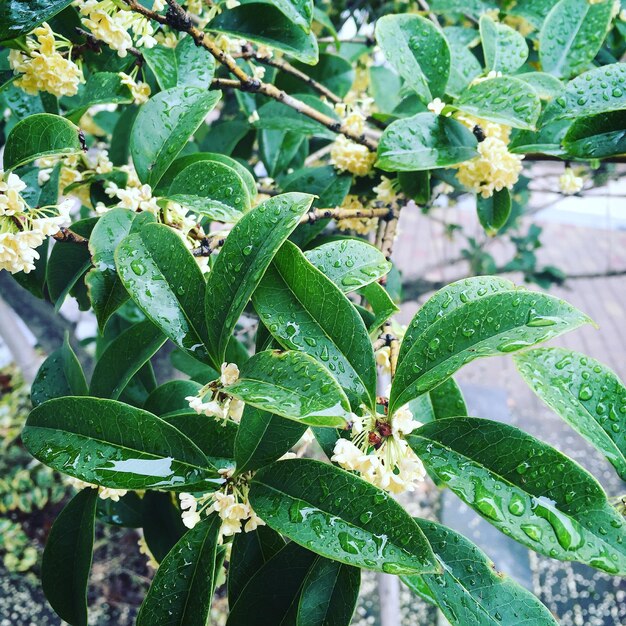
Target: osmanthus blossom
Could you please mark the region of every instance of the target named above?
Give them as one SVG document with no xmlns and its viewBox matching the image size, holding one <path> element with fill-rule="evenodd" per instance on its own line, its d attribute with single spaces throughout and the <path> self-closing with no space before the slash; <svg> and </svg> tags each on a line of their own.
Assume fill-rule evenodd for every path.
<svg viewBox="0 0 626 626">
<path fill-rule="evenodd" d="M 368 175 L 372 170 L 376 158 L 376 154 L 363 145 L 356 143 L 341 133 L 333 142 L 330 149 L 330 163 L 341 172 L 349 172 L 356 176 L 361 177 Z M 366 115 L 357 108 L 348 108 L 342 102 L 334 107 L 339 116 L 343 118 L 343 126 L 355 134 L 363 134 L 365 130 Z"/>
<path fill-rule="evenodd" d="M 562 193 L 569 195 L 576 194 L 582 190 L 584 182 L 582 177 L 577 175 L 573 169 L 568 166 L 559 178 L 559 187 Z"/>
<path fill-rule="evenodd" d="M 223 363 L 221 367 L 221 372 L 218 385 L 214 380 L 201 389 L 196 396 L 190 396 L 186 397 L 190 407 L 197 413 L 225 421 L 230 420 L 236 423 L 240 422 L 245 403 L 238 399 L 229 396 L 220 392 L 221 386 L 226 386 L 235 383 L 239 376 L 239 370 L 236 364 L 232 363 Z"/>
<path fill-rule="evenodd" d="M 376 228 L 378 220 L 374 218 L 351 217 L 338 220 L 336 224 L 338 229 L 344 231 L 353 231 L 358 234 L 365 235 L 372 231 Z M 364 211 L 367 209 L 360 200 L 358 196 L 354 194 L 349 194 L 345 197 L 341 206 L 337 208 L 353 211 Z"/>
<path fill-rule="evenodd" d="M 117 502 L 129 492 L 125 489 L 116 489 L 100 486 L 72 477 L 67 477 L 68 482 L 77 489 L 81 490 L 86 488 L 97 489 L 98 491 L 98 497 L 103 500 L 109 499 L 114 502 Z"/>
</svg>

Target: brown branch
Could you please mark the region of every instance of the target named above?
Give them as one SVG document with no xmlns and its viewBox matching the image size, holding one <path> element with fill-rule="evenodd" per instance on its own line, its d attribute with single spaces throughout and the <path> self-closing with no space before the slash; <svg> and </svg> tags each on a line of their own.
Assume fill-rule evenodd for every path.
<svg viewBox="0 0 626 626">
<path fill-rule="evenodd" d="M 89 241 L 88 239 L 84 237 L 65 227 L 61 227 L 58 233 L 52 236 L 58 242 L 64 242 L 77 244 L 84 245 L 88 245 Z"/>
<path fill-rule="evenodd" d="M 351 209 L 336 208 L 334 209 L 315 209 L 310 211 L 301 218 L 300 223 L 313 223 L 321 219 L 333 219 L 337 220 L 355 218 L 360 218 L 367 219 L 376 217 L 386 219 L 392 215 L 392 209 L 386 208 L 376 208 L 355 210 Z"/>
<path fill-rule="evenodd" d="M 386 224 L 380 247 L 380 249 L 387 259 L 390 259 L 397 231 L 397 227 L 399 219 L 400 209 L 389 209 L 388 212 L 389 217 Z"/>
<path fill-rule="evenodd" d="M 221 236 L 205 237 L 199 240 L 200 244 L 199 247 L 193 249 L 192 253 L 194 257 L 201 257 L 210 256 L 215 251 L 224 245 L 226 238 L 220 235 Z"/>
<path fill-rule="evenodd" d="M 241 85 L 240 81 L 235 79 L 217 78 L 213 78 L 211 82 L 211 89 L 240 89 Z"/>
</svg>

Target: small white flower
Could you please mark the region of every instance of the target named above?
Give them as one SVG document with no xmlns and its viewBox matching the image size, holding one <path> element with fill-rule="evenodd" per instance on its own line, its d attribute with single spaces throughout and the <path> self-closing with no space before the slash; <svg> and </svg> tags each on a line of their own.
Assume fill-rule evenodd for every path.
<svg viewBox="0 0 626 626">
<path fill-rule="evenodd" d="M 220 382 L 225 386 L 231 385 L 235 383 L 238 379 L 239 375 L 239 369 L 237 365 L 233 363 L 222 363 L 221 368 Z"/>
<path fill-rule="evenodd" d="M 559 185 L 560 189 L 564 194 L 571 195 L 578 193 L 582 190 L 584 182 L 582 177 L 576 175 L 573 169 L 569 167 L 567 167 L 564 172 L 559 178 Z"/>
<path fill-rule="evenodd" d="M 436 114 L 436 115 L 440 115 L 447 104 L 440 99 L 441 98 L 436 98 L 430 102 L 427 106 L 428 110 Z"/>
</svg>

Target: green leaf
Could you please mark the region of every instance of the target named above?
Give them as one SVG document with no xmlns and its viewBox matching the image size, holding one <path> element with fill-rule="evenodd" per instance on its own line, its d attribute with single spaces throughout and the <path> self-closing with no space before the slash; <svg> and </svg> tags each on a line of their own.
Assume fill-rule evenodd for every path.
<svg viewBox="0 0 626 626">
<path fill-rule="evenodd" d="M 313 13 L 313 4 L 312 0 L 269 0 L 268 3 L 276 7 L 293 23 L 300 27 L 304 32 L 308 33 L 311 28 L 311 24 Z"/>
<path fill-rule="evenodd" d="M 496 191 L 488 198 L 484 198 L 480 195 L 476 196 L 477 212 L 478 217 L 481 224 L 489 236 L 495 236 L 500 229 L 506 224 L 511 212 L 511 197 L 508 188 L 505 187 L 498 191 Z"/>
<path fill-rule="evenodd" d="M 539 58 L 543 70 L 560 78 L 570 78 L 588 67 L 600 49 L 605 38 L 611 21 L 613 4 L 611 0 L 591 3 L 586 0 L 562 0 L 555 4 L 547 16 L 539 33 Z"/>
<path fill-rule="evenodd" d="M 87 488 L 77 494 L 62 510 L 51 528 L 43 555 L 41 570 L 41 579 L 44 592 L 54 611 L 65 621 L 74 626 L 87 626 L 87 587 L 93 552 L 95 511 L 98 498 L 97 490 Z"/>
<path fill-rule="evenodd" d="M 563 83 L 558 79 L 550 74 L 536 71 L 516 75 L 516 78 L 529 84 L 535 91 L 541 99 L 550 100 L 560 95 L 564 89 Z"/>
<path fill-rule="evenodd" d="M 612 574 L 626 573 L 625 522 L 608 502 L 605 493 L 595 479 L 576 463 L 553 448 L 512 426 L 480 418 L 460 417 L 440 420 L 424 425 L 406 439 L 424 463 L 429 473 L 442 482 L 498 529 L 533 550 L 560 560 L 582 562 Z"/>
<path fill-rule="evenodd" d="M 622 479 L 626 479 L 626 388 L 613 371 L 599 362 L 583 354 L 562 348 L 545 348 L 523 352 L 514 358 L 521 375 L 537 395 L 573 428 L 606 456 Z"/>
<path fill-rule="evenodd" d="M 200 384 L 192 380 L 171 380 L 156 388 L 147 399 L 143 407 L 147 411 L 159 416 L 178 411 L 189 409 L 189 404 L 185 397 L 192 396 L 196 396 L 201 387 Z"/>
<path fill-rule="evenodd" d="M 386 171 L 418 171 L 450 166 L 467 160 L 476 156 L 476 139 L 469 129 L 456 120 L 428 112 L 423 112 L 409 118 L 398 120 L 390 124 L 384 131 L 379 144 L 376 166 Z"/>
<path fill-rule="evenodd" d="M 114 526 L 124 528 L 139 528 L 142 524 L 142 517 L 141 517 L 143 502 L 136 492 L 131 491 L 126 494 L 115 501 L 109 498 L 105 499 L 98 499 L 96 510 L 96 517 L 98 521 Z"/>
<path fill-rule="evenodd" d="M 23 444 L 35 458 L 55 469 L 85 481 L 113 488 L 137 490 L 149 488 L 174 489 L 216 476 L 216 471 L 193 442 L 173 427 L 150 413 L 116 401 L 84 397 L 67 397 L 49 400 L 32 411 L 22 432 Z"/>
<path fill-rule="evenodd" d="M 132 128 L 130 142 L 130 151 L 135 168 L 141 181 L 155 187 L 162 176 L 210 111 L 214 108 L 221 96 L 220 92 L 212 91 L 197 87 L 182 86 L 162 91 L 154 96 L 140 108 Z"/>
<path fill-rule="evenodd" d="M 161 224 L 148 224 L 139 231 L 124 238 L 117 248 L 115 254 L 116 265 L 121 280 L 131 297 L 153 323 L 180 348 L 195 358 L 203 361 L 207 359 L 207 333 L 204 318 L 203 304 L 205 289 L 205 282 L 202 272 L 178 235 L 170 228 Z"/>
<path fill-rule="evenodd" d="M 90 387 L 90 395 L 102 398 L 118 399 L 124 389 L 131 379 L 141 368 L 161 347 L 166 339 L 162 332 L 147 320 L 132 326 L 121 334 L 109 344 L 97 361 L 93 374 Z"/>
<path fill-rule="evenodd" d="M 294 61 L 293 65 L 312 79 L 322 84 L 339 97 L 344 98 L 351 88 L 355 78 L 355 71 L 348 60 L 335 54 L 321 53 L 317 65 L 309 66 Z M 305 93 L 319 95 L 317 91 L 303 80 L 285 73 L 279 73 L 276 78 L 276 85 L 289 93 Z"/>
<path fill-rule="evenodd" d="M 252 480 L 250 491 L 250 503 L 257 514 L 272 528 L 323 556 L 354 566 L 396 574 L 420 573 L 437 570 L 433 553 L 416 523 L 390 495 L 347 472 L 329 464 L 307 459 L 294 459 L 275 463 L 259 470 Z"/>
<path fill-rule="evenodd" d="M 239 37 L 280 50 L 298 60 L 311 65 L 315 64 L 318 59 L 318 48 L 316 36 L 311 32 L 307 33 L 276 7 L 266 3 L 253 0 L 243 0 L 240 5 L 230 10 L 224 11 L 210 22 L 210 29 Z"/>
<path fill-rule="evenodd" d="M 58 156 L 65 156 L 82 153 L 83 149 L 81 145 L 79 128 L 70 121 L 59 116 L 47 113 L 38 113 L 24 118 L 12 128 L 7 138 L 3 156 L 4 170 L 11 170 L 43 157 Z"/>
<path fill-rule="evenodd" d="M 156 491 L 147 491 L 142 500 L 142 522 L 143 534 L 147 545 L 157 562 L 161 563 L 173 547 L 187 531 L 181 519 L 181 511 L 173 502 L 172 493 Z"/>
<path fill-rule="evenodd" d="M 212 601 L 217 546 L 221 520 L 217 514 L 213 514 L 200 522 L 185 534 L 162 561 L 157 571 L 137 617 L 137 626 L 205 626 L 209 620 Z"/>
<path fill-rule="evenodd" d="M 231 231 L 210 273 L 206 287 L 206 324 L 208 329 L 210 354 L 218 369 L 224 359 L 226 348 L 238 319 L 276 252 L 298 224 L 311 205 L 313 198 L 308 194 L 290 193 L 276 196 L 258 205 L 243 217 Z"/>
<path fill-rule="evenodd" d="M 371 338 L 378 333 L 380 327 L 395 313 L 400 310 L 393 301 L 385 288 L 377 282 L 373 282 L 359 290 L 359 293 L 364 296 L 371 308 L 374 318 L 368 325 L 368 331 Z"/>
<path fill-rule="evenodd" d="M 240 590 L 231 606 L 226 626 L 274 626 L 295 624 L 296 615 L 301 588 L 311 567 L 318 559 L 317 555 L 295 543 L 288 543 L 265 562 L 257 561 L 259 567 L 248 580 Z"/>
<path fill-rule="evenodd" d="M 357 603 L 361 578 L 359 569 L 334 561 L 319 557 L 311 567 L 303 584 L 298 609 L 297 626 L 309 626 L 313 624 L 323 624 L 327 626 L 349 626 Z"/>
<path fill-rule="evenodd" d="M 451 53 L 451 67 L 446 92 L 457 99 L 463 91 L 469 86 L 472 81 L 483 73 L 483 69 L 481 64 L 466 44 L 456 40 L 456 32 L 448 36 Z M 470 31 L 470 33 L 475 33 L 475 31 Z"/>
<path fill-rule="evenodd" d="M 570 126 L 563 140 L 563 146 L 568 156 L 587 160 L 595 158 L 605 158 L 626 153 L 626 111 L 619 110 L 597 115 L 579 118 Z"/>
<path fill-rule="evenodd" d="M 430 102 L 433 98 L 444 94 L 450 71 L 450 48 L 444 35 L 431 21 L 421 16 L 412 14 L 386 15 L 376 21 L 376 40 L 381 47 L 386 59 L 423 101 Z"/>
<path fill-rule="evenodd" d="M 433 296 L 437 299 L 429 308 L 428 313 L 432 312 L 436 302 L 440 303 L 442 314 L 429 324 L 424 324 L 422 334 L 415 334 L 416 327 L 412 324 L 411 341 L 415 342 L 407 349 L 401 348 L 398 367 L 392 386 L 389 405 L 390 413 L 413 398 L 434 388 L 464 365 L 477 358 L 505 354 L 545 341 L 589 322 L 589 318 L 566 302 L 545 294 L 519 290 L 489 293 L 489 284 L 478 288 L 487 290 L 485 295 L 469 301 L 462 281 L 456 284 L 457 298 L 466 301 L 458 306 L 450 289 L 445 292 L 450 299 L 447 309 L 442 303 L 442 296 Z M 427 315 L 421 315 L 419 321 L 426 321 Z M 469 283 L 471 288 L 481 283 Z"/>
<path fill-rule="evenodd" d="M 70 4 L 72 0 L 4 0 L 0 5 L 0 41 L 14 39 L 20 36 L 29 33 L 42 23 L 50 19 Z"/>
<path fill-rule="evenodd" d="M 391 268 L 391 264 L 377 248 L 361 240 L 353 239 L 344 239 L 326 243 L 305 252 L 305 258 L 338 287 L 344 293 L 349 293 L 377 280 L 387 274 Z"/>
<path fill-rule="evenodd" d="M 260 410 L 248 405 L 244 410 L 235 441 L 235 455 L 237 474 L 255 470 L 271 463 L 278 459 L 300 440 L 307 427 L 292 420 L 287 420 L 280 416 Z"/>
<path fill-rule="evenodd" d="M 186 36 L 173 48 L 159 45 L 152 48 L 143 48 L 142 53 L 148 66 L 154 74 L 161 90 L 167 90 L 175 87 L 186 86 L 205 88 L 211 83 L 215 70 L 215 59 L 205 48 L 196 45 L 191 36 Z"/>
<path fill-rule="evenodd" d="M 466 416 L 468 415 L 467 409 L 462 392 L 460 388 L 453 378 L 448 378 L 442 384 L 410 401 L 408 405 L 416 420 L 423 423 L 428 423 L 435 420 L 449 417 Z"/>
<path fill-rule="evenodd" d="M 434 0 L 429 4 L 434 11 L 442 13 L 453 13 L 472 16 L 477 21 L 482 13 L 496 9 L 498 9 L 498 5 L 494 1 L 488 0 Z"/>
<path fill-rule="evenodd" d="M 328 165 L 314 168 L 308 167 L 296 171 L 281 180 L 281 187 L 285 192 L 298 191 L 312 194 L 316 196 L 312 206 L 316 208 L 326 208 L 340 206 L 348 193 L 352 182 L 352 176 L 348 174 L 341 174 L 332 166 Z"/>
<path fill-rule="evenodd" d="M 507 76 L 488 79 L 470 86 L 463 92 L 455 103 L 458 108 L 463 111 L 484 119 L 516 128 L 534 130 L 541 111 L 541 102 L 538 95 L 529 84 L 514 77 Z"/>
<path fill-rule="evenodd" d="M 79 396 L 88 394 L 87 383 L 80 363 L 70 345 L 66 334 L 61 347 L 56 350 L 44 361 L 39 369 L 31 387 L 31 400 L 33 408 L 50 399 L 70 395 Z"/>
<path fill-rule="evenodd" d="M 364 402 L 373 408 L 375 400 L 376 371 L 373 350 L 365 326 L 354 307 L 335 284 L 309 262 L 301 251 L 292 242 L 286 242 L 278 252 L 253 296 L 254 307 L 264 324 L 276 340 L 287 349 L 303 351 L 320 361 L 329 369 L 349 395 L 353 408 Z"/>
<path fill-rule="evenodd" d="M 97 72 L 88 77 L 86 84 L 80 88 L 78 94 L 70 100 L 74 106 L 70 105 L 71 109 L 67 116 L 71 121 L 78 124 L 81 117 L 90 106 L 101 104 L 108 104 L 112 103 L 121 104 L 128 104 L 133 102 L 133 97 L 130 88 L 121 82 L 121 78 L 117 73 L 111 72 Z"/>
<path fill-rule="evenodd" d="M 557 622 L 535 596 L 504 574 L 495 570 L 494 562 L 474 544 L 461 534 L 435 522 L 415 519 L 429 541 L 444 571 L 441 575 L 404 576 L 400 579 L 412 590 L 422 596 L 424 587 L 453 626 L 497 626 L 501 624 L 517 624 L 526 623 L 535 626 L 556 626 Z"/>
<path fill-rule="evenodd" d="M 264 351 L 256 354 L 241 368 L 238 380 L 234 383 L 225 387 L 224 391 L 259 409 L 294 420 L 302 424 L 317 426 L 344 427 L 350 415 L 350 405 L 344 392 L 337 382 L 325 368 L 313 358 L 305 353 L 293 351 Z"/>
<path fill-rule="evenodd" d="M 616 63 L 593 69 L 584 73 L 568 82 L 563 93 L 553 100 L 546 109 L 544 116 L 544 124 L 547 120 L 564 118 L 568 119 L 604 113 L 615 110 L 622 110 L 626 108 L 626 102 L 624 86 L 626 79 L 626 63 Z"/>
<path fill-rule="evenodd" d="M 485 62 L 485 70 L 490 71 L 500 71 L 504 73 L 513 73 L 525 63 L 529 53 L 528 46 L 523 36 L 518 32 L 507 25 L 495 22 L 487 13 L 480 17 L 480 32 Z"/>
</svg>

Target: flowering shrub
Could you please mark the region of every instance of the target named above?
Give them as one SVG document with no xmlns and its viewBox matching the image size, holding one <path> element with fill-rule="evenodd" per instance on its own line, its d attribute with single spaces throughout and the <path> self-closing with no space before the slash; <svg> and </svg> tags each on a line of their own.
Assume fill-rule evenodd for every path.
<svg viewBox="0 0 626 626">
<path fill-rule="evenodd" d="M 594 478 L 565 455 L 515 427 L 469 415 L 453 374 L 473 359 L 512 353 L 522 377 L 547 404 L 603 454 L 626 480 L 626 388 L 607 367 L 581 354 L 539 344 L 591 321 L 584 313 L 550 295 L 524 290 L 504 278 L 484 276 L 449 284 L 427 300 L 406 329 L 393 322 L 392 253 L 400 211 L 429 205 L 441 193 L 473 194 L 479 219 L 490 236 L 506 226 L 525 163 L 548 157 L 568 161 L 560 180 L 563 193 L 579 193 L 589 165 L 624 153 L 624 112 L 626 28 L 613 0 L 489 2 L 375 3 L 362 10 L 308 0 L 145 1 L 131 0 L 0 1 L 4 154 L 0 183 L 0 266 L 33 293 L 59 305 L 70 296 L 98 319 L 96 366 L 89 380 L 67 342 L 44 363 L 32 387 L 33 409 L 22 432 L 23 445 L 40 462 L 69 476 L 78 491 L 53 525 L 42 561 L 42 585 L 54 610 L 71 625 L 87 625 L 87 591 L 95 521 L 143 528 L 140 550 L 157 570 L 136 622 L 141 626 L 206 624 L 216 586 L 228 569 L 229 626 L 261 624 L 349 625 L 358 594 L 361 568 L 398 575 L 412 590 L 439 607 L 452 624 L 555 624 L 554 618 L 533 595 L 493 570 L 490 560 L 466 539 L 437 523 L 412 518 L 393 497 L 430 479 L 449 489 L 499 530 L 531 549 L 561 561 L 577 561 L 616 575 L 626 573 L 625 523 Z M 151 360 L 168 341 L 173 348 L 172 363 L 190 377 L 157 384 Z M 181 519 L 184 532 L 173 538 L 155 524 L 155 511 Z"/>
</svg>

